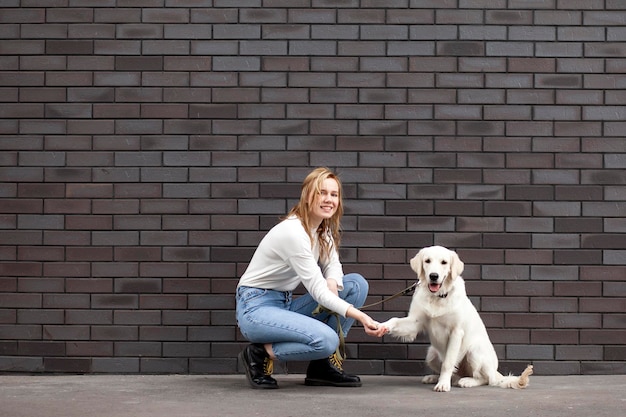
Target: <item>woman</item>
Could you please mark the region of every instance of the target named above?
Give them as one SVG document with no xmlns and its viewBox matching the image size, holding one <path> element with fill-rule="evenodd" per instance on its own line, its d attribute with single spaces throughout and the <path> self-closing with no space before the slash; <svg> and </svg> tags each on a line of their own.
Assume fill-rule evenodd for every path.
<svg viewBox="0 0 626 417">
<path fill-rule="evenodd" d="M 261 241 L 237 286 L 237 322 L 242 333 L 251 343 L 238 355 L 244 365 L 248 381 L 253 388 L 273 389 L 279 386 L 272 376 L 273 360 L 290 361 L 311 361 L 307 369 L 305 384 L 357 387 L 361 385 L 360 377 L 343 372 L 340 357 L 335 353 L 339 343 L 336 318 L 340 316 L 340 326 L 345 336 L 356 319 L 360 322 L 368 335 L 381 337 L 385 329 L 369 316 L 357 309 L 366 301 L 368 283 L 361 275 L 353 273 L 344 276 L 338 253 L 340 238 L 340 219 L 343 213 L 341 184 L 337 176 L 326 168 L 316 168 L 304 179 L 299 202 L 280 223 L 273 227 Z M 297 299 L 292 299 L 292 292 L 301 282 L 308 292 Z M 339 315 L 324 313 L 313 315 L 318 304 Z"/>
</svg>

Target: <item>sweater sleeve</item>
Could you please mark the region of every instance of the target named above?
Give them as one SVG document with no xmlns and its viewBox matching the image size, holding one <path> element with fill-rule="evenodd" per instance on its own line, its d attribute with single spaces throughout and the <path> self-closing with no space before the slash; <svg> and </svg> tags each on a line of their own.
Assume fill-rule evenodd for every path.
<svg viewBox="0 0 626 417">
<path fill-rule="evenodd" d="M 306 289 L 318 303 L 327 308 L 340 314 L 345 317 L 348 309 L 351 305 L 344 300 L 337 296 L 329 289 L 323 272 L 318 263 L 311 247 L 310 240 L 303 228 L 302 233 L 292 234 L 283 241 L 283 246 L 289 254 L 285 260 L 290 267 L 297 275 Z M 329 270 L 334 274 L 341 270 L 340 265 L 337 258 L 338 269 L 336 265 Z M 338 277 L 333 276 L 340 284 L 344 274 L 340 273 Z"/>
<path fill-rule="evenodd" d="M 327 308 L 340 314 L 345 317 L 348 309 L 351 305 L 344 300 L 334 294 L 329 288 L 323 275 L 312 254 L 303 253 L 299 253 L 288 258 L 287 261 L 300 278 L 303 285 L 311 295 L 318 303 Z"/>
<path fill-rule="evenodd" d="M 330 278 L 335 280 L 338 284 L 338 288 L 340 291 L 344 289 L 343 282 L 343 277 L 344 275 L 342 266 L 339 260 L 339 256 L 336 250 L 332 247 L 330 255 L 330 259 L 326 262 L 322 264 L 322 272 L 325 278 L 328 279 Z"/>
</svg>

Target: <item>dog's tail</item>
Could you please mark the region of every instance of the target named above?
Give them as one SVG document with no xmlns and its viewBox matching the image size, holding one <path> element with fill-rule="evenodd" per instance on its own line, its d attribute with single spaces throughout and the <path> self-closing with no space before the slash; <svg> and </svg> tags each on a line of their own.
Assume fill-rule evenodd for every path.
<svg viewBox="0 0 626 417">
<path fill-rule="evenodd" d="M 529 384 L 529 378 L 533 373 L 533 365 L 528 365 L 525 369 L 520 376 L 516 376 L 512 375 L 504 376 L 498 381 L 496 385 L 502 388 L 522 389 L 526 388 Z"/>
</svg>

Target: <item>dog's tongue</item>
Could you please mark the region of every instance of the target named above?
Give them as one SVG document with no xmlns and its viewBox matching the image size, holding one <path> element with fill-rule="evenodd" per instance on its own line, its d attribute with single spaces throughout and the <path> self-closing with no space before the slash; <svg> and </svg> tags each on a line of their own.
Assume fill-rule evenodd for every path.
<svg viewBox="0 0 626 417">
<path fill-rule="evenodd" d="M 433 293 L 437 292 L 440 289 L 441 285 L 442 284 L 430 283 L 429 286 L 429 290 Z"/>
</svg>

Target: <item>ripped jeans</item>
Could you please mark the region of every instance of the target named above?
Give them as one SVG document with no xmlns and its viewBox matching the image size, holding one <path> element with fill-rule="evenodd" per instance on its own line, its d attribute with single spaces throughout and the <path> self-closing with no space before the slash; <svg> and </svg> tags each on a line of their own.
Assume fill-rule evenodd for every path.
<svg viewBox="0 0 626 417">
<path fill-rule="evenodd" d="M 313 316 L 312 312 L 319 305 L 308 293 L 294 299 L 291 291 L 286 292 L 248 287 L 238 287 L 236 295 L 236 312 L 239 329 L 245 338 L 252 343 L 271 343 L 274 354 L 279 361 L 307 361 L 325 358 L 334 353 L 339 344 L 335 314 L 323 313 Z M 356 273 L 343 276 L 344 289 L 337 295 L 357 308 L 361 307 L 366 299 L 369 287 L 364 277 Z M 344 318 L 339 315 L 341 326 L 346 337 L 354 321 L 350 318 Z"/>
</svg>

